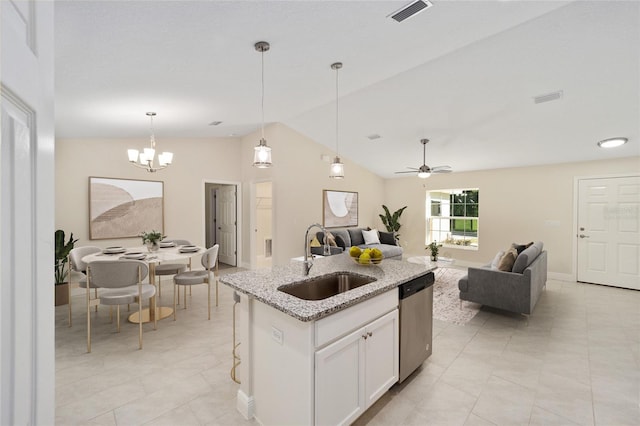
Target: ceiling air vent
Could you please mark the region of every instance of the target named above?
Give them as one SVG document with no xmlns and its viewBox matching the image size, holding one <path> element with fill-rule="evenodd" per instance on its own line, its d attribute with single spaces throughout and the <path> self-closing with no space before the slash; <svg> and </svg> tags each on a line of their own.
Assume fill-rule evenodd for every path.
<svg viewBox="0 0 640 426">
<path fill-rule="evenodd" d="M 368 139 L 373 141 L 374 140 L 380 139 L 382 137 L 378 134 L 372 134 L 367 136 Z"/>
<path fill-rule="evenodd" d="M 397 22 L 401 22 L 432 6 L 432 3 L 427 0 L 417 0 L 407 5 L 395 12 L 388 16 L 397 21 Z"/>
<path fill-rule="evenodd" d="M 534 97 L 534 103 L 536 104 L 553 101 L 562 98 L 563 94 L 563 91 L 557 91 L 555 92 L 554 92 Z"/>
<path fill-rule="evenodd" d="M 223 122 L 221 121 L 213 121 L 209 123 L 209 126 L 217 126 L 221 124 Z"/>
</svg>

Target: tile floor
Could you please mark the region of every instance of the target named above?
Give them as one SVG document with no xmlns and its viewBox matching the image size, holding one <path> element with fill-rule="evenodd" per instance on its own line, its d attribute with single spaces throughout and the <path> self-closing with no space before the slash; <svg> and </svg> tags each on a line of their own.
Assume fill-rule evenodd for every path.
<svg viewBox="0 0 640 426">
<path fill-rule="evenodd" d="M 434 353 L 416 373 L 401 385 L 396 385 L 355 423 L 362 425 L 640 425 L 640 292 L 585 284 L 550 281 L 533 314 L 528 318 L 483 308 L 473 320 L 463 326 L 434 321 Z M 66 327 L 67 306 L 56 307 L 56 424 L 61 425 L 235 425 L 256 424 L 242 418 L 235 408 L 236 385 L 230 379 L 231 358 L 232 290 L 220 284 L 220 305 L 212 310 L 211 322 L 206 320 L 206 286 L 195 287 L 188 311 L 179 310 L 177 322 L 167 319 L 160 322 L 156 331 L 149 324 L 144 327 L 144 350 L 137 350 L 137 327 L 123 320 L 121 334 L 115 334 L 115 324 L 109 324 L 108 309 L 103 307 L 94 317 L 92 354 L 86 353 L 86 321 L 82 292 L 74 296 L 74 327 Z M 172 304 L 170 280 L 165 280 L 161 306 Z"/>
</svg>

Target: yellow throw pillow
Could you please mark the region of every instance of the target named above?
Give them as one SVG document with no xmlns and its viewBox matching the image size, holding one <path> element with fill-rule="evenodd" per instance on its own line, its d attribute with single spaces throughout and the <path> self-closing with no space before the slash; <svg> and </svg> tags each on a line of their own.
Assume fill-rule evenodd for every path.
<svg viewBox="0 0 640 426">
<path fill-rule="evenodd" d="M 311 241 L 309 246 L 312 247 L 320 247 L 321 245 L 317 237 L 314 237 Z"/>
</svg>

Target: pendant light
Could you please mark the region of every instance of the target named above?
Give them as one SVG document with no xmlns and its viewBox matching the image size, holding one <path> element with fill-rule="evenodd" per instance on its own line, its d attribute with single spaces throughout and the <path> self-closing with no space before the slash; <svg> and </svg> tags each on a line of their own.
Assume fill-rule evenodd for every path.
<svg viewBox="0 0 640 426">
<path fill-rule="evenodd" d="M 171 152 L 163 152 L 158 155 L 158 167 L 154 166 L 155 149 L 156 145 L 153 127 L 153 118 L 157 114 L 154 112 L 147 112 L 146 115 L 150 117 L 150 148 L 144 148 L 143 152 L 139 153 L 139 151 L 135 149 L 128 149 L 128 155 L 129 161 L 135 166 L 146 170 L 147 171 L 152 173 L 165 168 L 172 163 L 173 155 Z"/>
<path fill-rule="evenodd" d="M 261 117 L 262 121 L 261 128 L 261 138 L 258 145 L 254 149 L 254 159 L 253 166 L 259 168 L 268 168 L 272 166 L 271 152 L 271 148 L 267 146 L 266 140 L 264 136 L 264 53 L 270 49 L 269 43 L 261 40 L 254 45 L 256 51 L 261 52 L 261 62 L 262 66 L 261 71 L 261 84 L 262 88 L 261 95 Z"/>
<path fill-rule="evenodd" d="M 344 165 L 341 161 L 339 155 L 339 146 L 338 119 L 339 115 L 338 102 L 338 72 L 342 67 L 343 63 L 339 62 L 331 64 L 331 68 L 336 71 L 336 155 L 333 162 L 330 167 L 329 177 L 333 179 L 344 179 Z"/>
</svg>

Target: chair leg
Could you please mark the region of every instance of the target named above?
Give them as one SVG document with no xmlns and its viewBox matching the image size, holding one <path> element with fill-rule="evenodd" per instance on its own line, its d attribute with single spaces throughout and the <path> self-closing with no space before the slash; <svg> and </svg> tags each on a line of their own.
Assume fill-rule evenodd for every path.
<svg viewBox="0 0 640 426">
<path fill-rule="evenodd" d="M 211 286 L 209 282 L 207 282 L 208 292 L 208 320 L 210 320 L 211 314 L 211 293 Z"/>
<path fill-rule="evenodd" d="M 215 281 L 215 288 L 216 292 L 215 296 L 216 302 L 216 307 L 218 307 L 218 280 L 216 276 Z"/>
<path fill-rule="evenodd" d="M 160 315 L 154 315 L 154 330 L 157 330 L 157 324 L 158 316 Z M 157 302 L 153 304 L 157 306 Z M 149 299 L 150 301 L 150 306 L 151 304 L 151 299 Z M 153 298 L 154 296 L 154 300 L 155 299 L 155 295 L 154 294 Z M 175 310 L 174 311 L 175 313 Z"/>
<path fill-rule="evenodd" d="M 187 309 L 187 286 L 182 286 L 184 287 L 183 300 L 184 305 L 184 309 Z"/>
<path fill-rule="evenodd" d="M 180 292 L 178 289 L 177 296 L 177 305 L 180 305 Z"/>
<path fill-rule="evenodd" d="M 120 333 L 120 305 L 117 305 L 116 314 L 117 317 L 116 318 L 117 332 Z"/>
<path fill-rule="evenodd" d="M 87 288 L 86 294 L 87 312 L 87 352 L 91 354 L 91 319 L 90 298 L 90 291 L 88 287 Z"/>
<path fill-rule="evenodd" d="M 173 292 L 173 320 L 176 321 L 176 313 L 177 309 L 176 298 L 177 294 L 179 297 L 179 291 L 178 286 L 177 286 L 174 281 Z"/>
<path fill-rule="evenodd" d="M 94 291 L 94 296 L 97 300 L 98 297 L 97 288 L 95 288 Z M 98 310 L 98 305 L 96 305 L 95 308 L 95 312 L 99 311 Z"/>
<path fill-rule="evenodd" d="M 143 349 L 142 330 L 143 321 L 142 318 L 142 301 L 139 297 L 138 301 L 139 319 L 139 349 Z"/>
<path fill-rule="evenodd" d="M 109 307 L 110 313 L 110 322 L 113 323 L 113 313 L 112 306 Z"/>
</svg>

